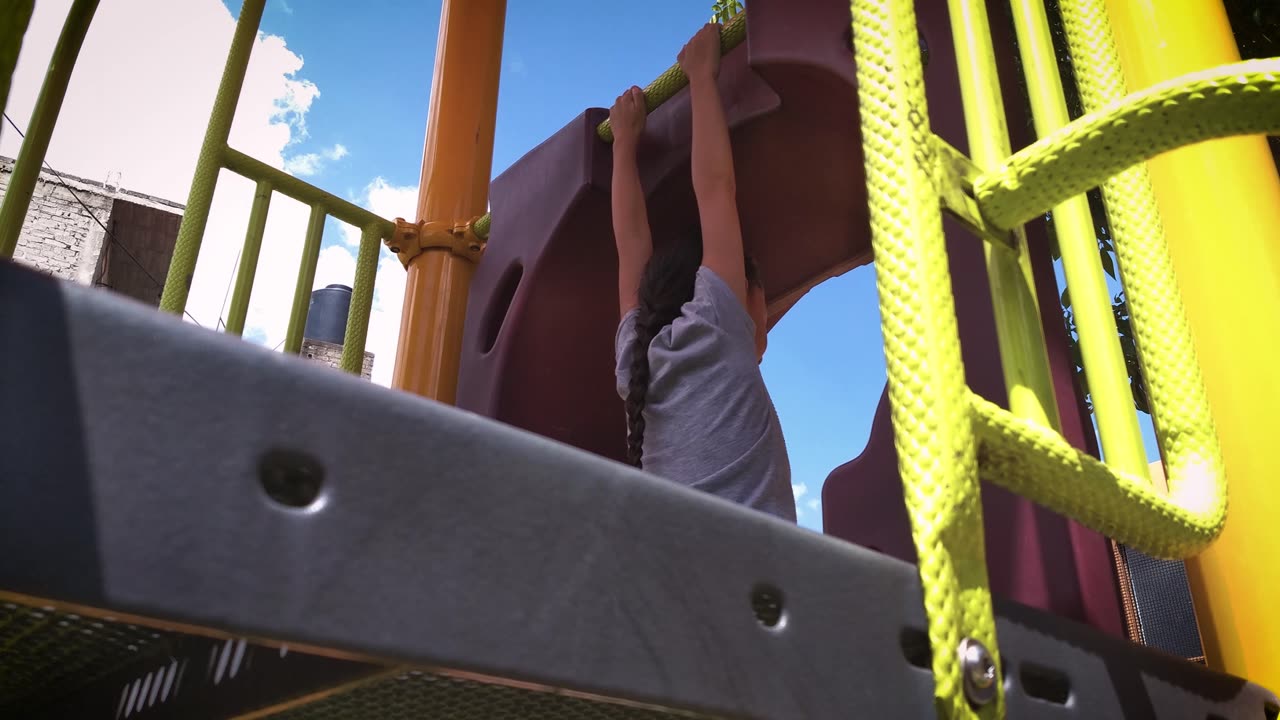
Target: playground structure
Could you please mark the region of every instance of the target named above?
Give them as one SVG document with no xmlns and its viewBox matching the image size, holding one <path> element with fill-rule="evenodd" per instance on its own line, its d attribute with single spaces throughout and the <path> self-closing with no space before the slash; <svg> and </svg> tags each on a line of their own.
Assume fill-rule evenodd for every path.
<svg viewBox="0 0 1280 720">
<path fill-rule="evenodd" d="M 917 562 L 912 566 L 655 482 L 606 461 L 438 406 L 344 382 L 116 302 L 0 267 L 0 307 L 24 309 L 4 316 L 0 334 L 52 360 L 35 382 L 8 373 L 1 426 L 13 446 L 0 455 L 0 549 L 30 556 L 0 579 L 13 608 L 50 606 L 59 618 L 126 614 L 139 626 L 161 628 L 174 657 L 235 657 L 227 632 L 261 638 L 256 690 L 231 698 L 206 682 L 195 691 L 214 715 L 356 700 L 371 708 L 412 684 L 424 697 L 522 691 L 527 715 L 567 713 L 581 696 L 627 702 L 599 712 L 649 713 L 638 705 L 753 717 L 836 717 L 855 709 L 886 716 L 1144 716 L 1275 717 L 1276 698 L 1259 687 L 1135 646 L 1000 596 L 1116 633 L 1120 620 L 1102 575 L 1107 535 L 1164 557 L 1193 557 L 1190 576 L 1210 666 L 1275 689 L 1280 628 L 1264 606 L 1267 570 L 1248 563 L 1280 548 L 1267 514 L 1278 509 L 1260 462 L 1269 371 L 1213 323 L 1213 277 L 1234 278 L 1232 298 L 1275 320 L 1275 250 L 1258 243 L 1206 256 L 1202 236 L 1171 233 L 1167 251 L 1159 212 L 1187 201 L 1176 166 L 1156 171 L 1159 210 L 1141 161 L 1193 141 L 1280 130 L 1279 60 L 1239 63 L 1197 35 L 1202 61 L 1194 74 L 1167 81 L 1147 33 L 1214 16 L 1211 0 L 1183 3 L 1154 25 L 1120 1 L 1063 0 L 1062 16 L 1088 115 L 1069 124 L 1042 5 L 1029 0 L 1012 3 L 1038 142 L 1018 135 L 1011 32 L 987 31 L 987 2 L 887 2 L 756 2 L 725 27 L 724 87 L 750 251 L 761 259 L 773 323 L 812 285 L 875 257 L 890 378 L 867 453 L 827 481 L 827 531 Z M 398 252 L 410 272 L 394 384 L 609 458 L 621 452 L 622 427 L 609 375 L 613 324 L 613 285 L 607 211 L 608 133 L 601 110 L 589 110 L 493 182 L 493 218 L 484 217 L 504 10 L 502 1 L 445 4 L 418 222 L 387 221 L 225 146 L 262 1 L 245 0 L 197 169 L 161 307 L 181 313 L 219 168 L 259 182 L 232 303 L 232 333 L 242 328 L 271 191 L 313 206 L 285 350 L 296 353 L 326 214 L 363 228 L 343 360 L 359 370 L 379 241 Z M 1167 498 L 1150 487 L 1083 190 L 1103 185 L 1170 479 Z M 647 90 L 652 108 L 644 173 L 656 234 L 693 217 L 687 178 L 688 110 L 671 71 Z M 75 1 L 0 214 L 0 252 L 10 252 L 23 216 L 20 172 L 36 173 L 95 1 Z M 1088 453 L 1089 428 L 1062 360 L 1052 288 L 1042 226 L 1024 224 L 1051 209 L 1075 306 L 1106 465 Z M 322 397 L 342 408 L 354 426 L 417 428 L 422 444 L 409 450 L 387 437 L 337 454 L 344 436 L 303 422 Z M 167 660 L 122 687 L 98 675 L 69 703 L 154 710 Z M 1277 213 L 1275 169 L 1257 164 L 1258 147 L 1223 145 L 1253 173 L 1225 184 L 1233 194 L 1256 181 L 1252 220 Z M 1067 548 L 1076 566 L 1029 563 L 1023 532 L 1042 548 Z M 303 673 L 261 651 L 274 641 L 302 645 Z M 180 428 L 223 429 L 219 443 L 195 448 Z M 1264 383 L 1251 399 L 1227 390 L 1232 372 Z M 14 452 L 50 446 L 54 438 L 80 438 L 80 453 Z M 448 672 L 417 676 L 381 669 L 391 660 Z M 7 81 L 18 42 L 5 37 L 0 73 Z M 1213 169 L 1217 145 L 1195 148 L 1201 173 Z M 58 509 L 64 531 L 52 539 L 39 520 Z M 1231 474 L 1230 509 L 1217 445 L 1221 436 Z M 144 337 L 159 348 L 143 359 L 128 351 Z M 1010 515 L 1030 522 L 998 544 Z M 195 468 L 188 486 L 173 488 L 177 468 Z M 1125 73 L 1143 78 L 1140 92 L 1126 95 Z M 154 566 L 181 567 L 178 579 L 155 576 Z M 111 387 L 137 394 L 128 404 L 112 401 Z M 1045 507 L 1080 521 L 1055 525 Z M 874 521 L 901 506 L 902 523 Z M 112 379 L 91 389 L 75 377 Z M 25 20 L 4 27 L 20 41 Z M 480 57 L 465 72 L 449 61 Z"/>
</svg>

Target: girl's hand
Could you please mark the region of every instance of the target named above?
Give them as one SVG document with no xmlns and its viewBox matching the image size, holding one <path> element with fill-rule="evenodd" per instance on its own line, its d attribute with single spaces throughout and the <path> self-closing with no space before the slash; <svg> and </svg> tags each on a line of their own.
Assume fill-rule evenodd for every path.
<svg viewBox="0 0 1280 720">
<path fill-rule="evenodd" d="M 706 25 L 691 38 L 678 55 L 678 62 L 681 68 L 689 78 L 691 83 L 702 80 L 713 79 L 718 75 L 721 54 L 720 25 L 712 23 Z"/>
<path fill-rule="evenodd" d="M 643 131 L 647 114 L 645 96 L 640 88 L 633 86 L 618 97 L 610 110 L 610 122 L 616 143 L 622 143 L 634 147 Z"/>
</svg>

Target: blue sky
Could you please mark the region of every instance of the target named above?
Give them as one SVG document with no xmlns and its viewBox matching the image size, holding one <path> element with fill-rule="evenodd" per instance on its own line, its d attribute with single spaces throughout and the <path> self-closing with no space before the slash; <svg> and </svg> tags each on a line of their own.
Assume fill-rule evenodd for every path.
<svg viewBox="0 0 1280 720">
<path fill-rule="evenodd" d="M 356 201 L 373 177 L 398 187 L 417 184 L 440 11 L 440 3 L 405 0 L 369 0 L 358 10 L 348 3 L 269 0 L 261 30 L 281 37 L 305 62 L 300 74 L 321 90 L 305 117 L 305 132 L 292 151 L 324 153 L 340 144 L 345 153 L 322 164 L 307 180 Z M 587 107 L 606 106 L 628 84 L 643 85 L 670 65 L 683 42 L 710 14 L 709 0 L 657 0 L 647 3 L 602 4 L 580 0 L 549 2 L 509 1 L 493 165 L 495 176 Z M 884 381 L 884 367 L 875 302 L 874 276 L 871 268 L 861 268 L 816 288 L 774 329 L 763 368 L 789 443 L 800 522 L 807 527 L 820 528 L 819 492 L 829 470 L 861 453 Z M 326 246 L 343 244 L 337 223 L 326 234 Z M 240 2 L 228 0 L 225 5 L 235 15 Z"/>
</svg>

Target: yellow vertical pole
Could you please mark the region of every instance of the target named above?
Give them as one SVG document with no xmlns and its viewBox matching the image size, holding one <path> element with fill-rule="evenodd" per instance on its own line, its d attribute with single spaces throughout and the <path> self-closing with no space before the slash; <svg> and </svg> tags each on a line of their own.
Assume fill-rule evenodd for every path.
<svg viewBox="0 0 1280 720">
<path fill-rule="evenodd" d="M 1275 689 L 1280 687 L 1280 615 L 1272 606 L 1280 574 L 1273 562 L 1280 554 L 1280 486 L 1274 480 L 1274 430 L 1280 407 L 1280 379 L 1274 369 L 1280 350 L 1280 246 L 1274 239 L 1280 224 L 1280 181 L 1264 138 L 1244 137 L 1207 142 L 1173 151 L 1149 162 L 1150 172 L 1220 440 L 1229 482 L 1228 519 L 1222 535 L 1209 549 L 1186 563 L 1208 664 Z M 1106 0 L 1117 44 L 1131 91 L 1205 67 L 1239 60 L 1239 53 L 1221 0 Z"/>
<path fill-rule="evenodd" d="M 442 9 L 424 152 L 417 219 L 453 227 L 461 226 L 486 212 L 490 177 L 506 5 L 506 0 L 445 0 Z M 451 404 L 455 401 L 467 296 L 474 269 L 473 262 L 445 248 L 428 248 L 410 260 L 392 386 Z"/>
</svg>

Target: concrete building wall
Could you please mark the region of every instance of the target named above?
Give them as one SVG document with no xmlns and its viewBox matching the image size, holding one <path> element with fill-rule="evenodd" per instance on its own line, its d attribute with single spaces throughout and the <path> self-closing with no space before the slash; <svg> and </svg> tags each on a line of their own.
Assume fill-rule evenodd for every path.
<svg viewBox="0 0 1280 720">
<path fill-rule="evenodd" d="M 326 365 L 333 368 L 339 368 L 342 352 L 342 345 L 311 339 L 304 339 L 299 355 L 305 360 Z M 367 380 L 371 379 L 374 357 L 373 353 L 366 351 L 364 354 L 361 377 Z"/>
<path fill-rule="evenodd" d="M 14 255 L 15 260 L 62 279 L 87 284 L 95 283 L 106 235 L 102 226 L 109 222 L 114 199 L 105 193 L 103 188 L 69 176 L 65 177 L 66 187 L 43 171 L 32 193 L 32 199 Z M 7 158 L 0 158 L 0 197 L 7 194 L 14 162 Z"/>
</svg>

